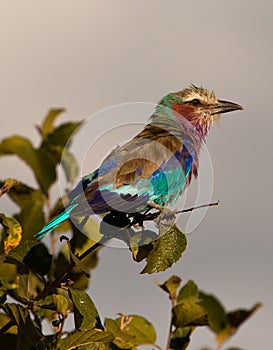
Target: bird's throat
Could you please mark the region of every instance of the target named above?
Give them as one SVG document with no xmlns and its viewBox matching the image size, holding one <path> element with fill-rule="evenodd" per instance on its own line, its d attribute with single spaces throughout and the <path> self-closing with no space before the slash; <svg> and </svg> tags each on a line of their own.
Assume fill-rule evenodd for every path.
<svg viewBox="0 0 273 350">
<path fill-rule="evenodd" d="M 205 117 L 199 114 L 192 106 L 184 104 L 178 103 L 172 105 L 172 109 L 174 114 L 176 118 L 182 126 L 185 126 L 185 124 L 189 123 L 193 126 L 201 140 L 204 141 L 209 131 L 210 127 L 210 121 Z"/>
</svg>

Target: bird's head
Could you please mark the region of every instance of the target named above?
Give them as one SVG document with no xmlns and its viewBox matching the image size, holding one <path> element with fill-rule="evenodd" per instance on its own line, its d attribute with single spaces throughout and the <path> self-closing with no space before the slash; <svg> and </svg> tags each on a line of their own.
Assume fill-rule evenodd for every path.
<svg viewBox="0 0 273 350">
<path fill-rule="evenodd" d="M 219 118 L 221 114 L 237 110 L 242 110 L 243 107 L 235 103 L 217 99 L 215 94 L 201 87 L 192 85 L 189 87 L 180 91 L 166 95 L 159 103 L 158 108 L 162 110 L 162 107 L 177 118 L 182 124 L 186 120 L 192 124 L 199 134 L 202 139 L 204 139 L 214 121 Z"/>
</svg>

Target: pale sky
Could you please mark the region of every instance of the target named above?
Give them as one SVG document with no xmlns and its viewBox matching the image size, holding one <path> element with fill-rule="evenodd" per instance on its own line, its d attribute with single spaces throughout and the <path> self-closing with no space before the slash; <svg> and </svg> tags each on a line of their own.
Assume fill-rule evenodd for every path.
<svg viewBox="0 0 273 350">
<path fill-rule="evenodd" d="M 34 125 L 40 122 L 50 107 L 64 107 L 68 110 L 61 121 L 87 118 L 103 109 L 122 103 L 138 102 L 155 103 L 166 93 L 182 89 L 192 83 L 214 90 L 219 98 L 234 101 L 245 107 L 244 111 L 224 115 L 210 133 L 207 145 L 213 168 L 214 178 L 212 200 L 220 200 L 220 206 L 209 210 L 200 225 L 188 236 L 189 244 L 185 257 L 171 269 L 156 275 L 138 275 L 143 266 L 133 262 L 129 252 L 124 249 L 104 248 L 100 253 L 100 262 L 93 274 L 90 293 L 102 317 L 115 317 L 118 312 L 144 315 L 156 326 L 159 344 L 165 346 L 169 323 L 169 302 L 166 295 L 154 285 L 154 278 L 162 282 L 175 273 L 185 280 L 193 279 L 200 288 L 219 297 L 227 308 L 250 307 L 257 301 L 263 302 L 263 308 L 247 321 L 226 347 L 234 345 L 248 350 L 267 349 L 272 343 L 273 291 L 272 272 L 273 259 L 272 170 L 272 139 L 273 121 L 272 116 L 273 6 L 270 1 L 231 0 L 227 1 L 208 0 L 204 1 L 158 0 L 74 1 L 64 0 L 43 2 L 34 0 L 14 1 L 0 0 L 0 38 L 1 46 L 0 69 L 1 117 L 1 138 L 17 132 L 38 141 Z M 33 181 L 30 172 L 20 164 L 20 174 L 15 159 L 1 160 L 1 177 L 18 177 L 27 182 Z M 212 333 L 201 330 L 194 335 L 190 350 L 214 345 Z M 150 117 L 138 108 L 138 114 L 128 114 L 128 122 L 142 123 Z M 97 153 L 93 163 L 90 154 L 87 163 L 80 165 L 89 173 L 98 165 L 99 158 Z M 12 214 L 14 207 L 1 200 L 0 211 Z M 106 132 L 110 129 L 107 119 L 99 118 L 98 126 Z M 111 137 L 104 143 L 105 151 L 115 146 L 116 139 Z M 88 135 L 90 146 L 99 135 L 95 132 Z M 127 129 L 117 137 L 128 139 Z"/>
</svg>

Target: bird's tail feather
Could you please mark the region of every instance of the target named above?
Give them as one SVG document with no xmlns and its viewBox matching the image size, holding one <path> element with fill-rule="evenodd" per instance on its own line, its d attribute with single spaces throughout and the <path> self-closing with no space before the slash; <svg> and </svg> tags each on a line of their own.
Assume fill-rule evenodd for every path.
<svg viewBox="0 0 273 350">
<path fill-rule="evenodd" d="M 70 213 L 77 205 L 74 204 L 65 209 L 65 210 L 45 225 L 39 232 L 35 234 L 34 238 L 35 238 L 38 240 L 42 239 L 46 234 L 52 231 L 56 228 L 63 222 L 69 218 Z"/>
</svg>

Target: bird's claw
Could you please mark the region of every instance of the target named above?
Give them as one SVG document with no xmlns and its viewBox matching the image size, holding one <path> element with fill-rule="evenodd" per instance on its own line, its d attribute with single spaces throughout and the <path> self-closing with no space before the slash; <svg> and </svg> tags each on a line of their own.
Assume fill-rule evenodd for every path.
<svg viewBox="0 0 273 350">
<path fill-rule="evenodd" d="M 172 210 L 167 208 L 163 208 L 161 211 L 161 212 L 157 218 L 155 220 L 156 224 L 159 226 L 160 223 L 162 223 L 168 226 L 172 226 L 174 223 L 176 219 L 176 214 L 177 210 Z"/>
<path fill-rule="evenodd" d="M 161 206 L 153 202 L 150 202 L 149 200 L 148 204 L 150 207 L 156 209 L 160 211 L 160 213 L 156 219 L 155 220 L 156 224 L 158 225 L 161 223 L 170 226 L 174 224 L 176 217 L 177 209 L 173 210 Z"/>
</svg>

